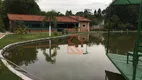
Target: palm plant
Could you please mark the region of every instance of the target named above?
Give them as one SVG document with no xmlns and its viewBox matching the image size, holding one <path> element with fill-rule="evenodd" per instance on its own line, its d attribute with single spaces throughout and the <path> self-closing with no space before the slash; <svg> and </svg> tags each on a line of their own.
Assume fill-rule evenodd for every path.
<svg viewBox="0 0 142 80">
<path fill-rule="evenodd" d="M 58 46 L 54 47 L 54 52 L 52 53 L 51 51 L 53 47 L 52 48 L 51 43 L 52 45 L 51 40 L 49 40 L 49 53 L 46 52 L 46 49 L 43 50 L 43 53 L 46 58 L 46 59 L 47 62 L 51 62 L 53 64 L 56 62 L 56 58 L 55 58 L 57 55 L 57 47 Z"/>
<path fill-rule="evenodd" d="M 55 11 L 53 10 L 48 12 L 47 12 L 45 16 L 45 17 L 42 22 L 43 22 L 43 27 L 44 27 L 46 22 L 49 21 L 49 36 L 51 36 L 51 32 L 52 28 L 51 30 L 52 22 L 55 29 L 57 24 L 56 21 L 56 17 L 57 15 Z"/>
</svg>

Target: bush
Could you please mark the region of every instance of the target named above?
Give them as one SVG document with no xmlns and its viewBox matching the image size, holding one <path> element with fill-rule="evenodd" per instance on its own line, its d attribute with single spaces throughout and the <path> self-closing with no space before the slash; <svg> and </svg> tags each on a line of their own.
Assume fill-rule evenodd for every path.
<svg viewBox="0 0 142 80">
<path fill-rule="evenodd" d="M 14 29 L 11 30 L 15 32 L 17 33 L 15 34 L 27 34 L 27 32 L 28 28 L 25 26 L 23 21 L 15 21 L 14 27 L 15 25 Z"/>
<path fill-rule="evenodd" d="M 58 32 L 54 32 L 54 36 L 58 36 Z"/>
</svg>

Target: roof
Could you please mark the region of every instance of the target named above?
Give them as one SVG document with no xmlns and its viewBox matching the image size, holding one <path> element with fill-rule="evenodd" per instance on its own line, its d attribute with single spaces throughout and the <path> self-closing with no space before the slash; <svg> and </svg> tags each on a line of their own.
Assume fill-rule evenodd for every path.
<svg viewBox="0 0 142 80">
<path fill-rule="evenodd" d="M 77 16 L 70 16 L 70 17 L 79 21 L 85 21 L 89 22 L 92 21 L 88 19 L 83 17 Z"/>
<path fill-rule="evenodd" d="M 19 14 L 8 14 L 9 21 L 10 20 L 16 20 L 29 21 L 44 21 L 42 20 L 46 17 L 45 16 L 33 15 Z M 75 16 L 67 17 L 69 16 L 56 16 L 57 23 L 58 22 L 72 22 L 77 23 L 79 21 L 89 21 L 91 20 L 81 17 L 79 17 L 79 20 L 76 20 Z M 77 17 L 77 16 L 76 15 L 76 17 Z"/>
<path fill-rule="evenodd" d="M 65 16 L 57 16 L 56 18 L 57 22 L 78 22 L 78 21 L 69 17 Z"/>
<path fill-rule="evenodd" d="M 30 15 L 16 14 L 8 14 L 9 21 L 10 20 L 17 20 L 30 21 L 42 21 L 44 18 L 44 16 Z"/>
<path fill-rule="evenodd" d="M 116 0 L 111 4 L 114 5 L 127 5 L 140 4 L 141 2 L 141 0 Z"/>
</svg>

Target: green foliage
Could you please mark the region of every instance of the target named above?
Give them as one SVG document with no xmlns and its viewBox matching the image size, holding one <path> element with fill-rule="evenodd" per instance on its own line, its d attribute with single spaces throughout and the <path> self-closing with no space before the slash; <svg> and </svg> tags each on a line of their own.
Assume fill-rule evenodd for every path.
<svg viewBox="0 0 142 80">
<path fill-rule="evenodd" d="M 54 36 L 58 36 L 58 32 L 54 32 Z"/>
<path fill-rule="evenodd" d="M 0 10 L 0 16 L 2 13 L 2 18 L 4 25 L 4 29 L 9 30 L 9 21 L 7 15 L 8 13 L 17 14 L 39 14 L 40 13 L 40 9 L 37 3 L 36 4 L 36 0 L 0 0 L 0 7 L 2 10 Z M 2 8 L 1 7 L 1 5 L 3 5 Z"/>
<path fill-rule="evenodd" d="M 102 11 L 102 13 L 105 17 L 105 22 L 106 24 L 104 25 L 107 25 L 111 15 L 111 23 L 113 24 L 111 28 L 114 29 L 125 30 L 129 29 L 130 30 L 135 30 L 138 28 L 136 26 L 138 25 L 137 22 L 138 24 L 137 20 L 138 22 L 139 7 L 139 5 L 128 5 L 126 6 L 123 5 L 119 6 L 110 6 L 107 8 L 105 9 L 107 10 Z M 110 12 L 111 14 L 112 15 L 109 14 Z"/>
<path fill-rule="evenodd" d="M 80 11 L 75 14 L 77 16 L 81 16 L 87 18 L 91 20 L 90 24 L 91 26 L 96 25 L 98 25 L 102 23 L 103 19 L 104 19 L 102 14 L 101 9 L 98 9 L 98 12 L 96 9 L 93 14 L 92 14 L 90 10 L 86 9 L 86 10 L 83 11 L 85 12 L 81 11 Z"/>
<path fill-rule="evenodd" d="M 3 18 L 2 14 L 3 8 L 2 0 L 0 0 L 0 32 L 4 32 L 4 26 L 2 16 Z"/>
<path fill-rule="evenodd" d="M 16 32 L 16 34 L 26 34 L 28 29 L 24 24 L 24 22 L 22 21 L 15 21 L 14 30 L 12 30 Z"/>
<path fill-rule="evenodd" d="M 58 15 L 56 11 L 53 10 L 48 12 L 45 14 L 45 17 L 42 22 L 43 22 L 43 26 L 47 21 L 48 20 L 50 25 L 53 23 L 54 28 L 56 28 L 57 24 L 56 17 Z"/>
<path fill-rule="evenodd" d="M 69 11 L 67 10 L 65 14 L 67 16 L 72 16 L 73 14 L 71 10 Z"/>
<path fill-rule="evenodd" d="M 4 25 L 2 19 L 0 17 L 0 32 L 4 32 Z"/>
<path fill-rule="evenodd" d="M 4 6 L 6 9 L 6 13 L 20 14 L 38 14 L 40 11 L 40 9 L 37 3 L 36 4 L 36 0 L 4 0 Z"/>
<path fill-rule="evenodd" d="M 77 16 L 82 16 L 83 17 L 84 16 L 84 12 L 80 11 L 75 14 Z"/>
</svg>

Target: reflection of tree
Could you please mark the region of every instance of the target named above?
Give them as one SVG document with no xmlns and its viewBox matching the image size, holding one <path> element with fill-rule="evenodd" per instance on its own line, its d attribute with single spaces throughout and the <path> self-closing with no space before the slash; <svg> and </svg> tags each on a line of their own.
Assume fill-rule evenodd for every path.
<svg viewBox="0 0 142 80">
<path fill-rule="evenodd" d="M 131 33 L 128 34 L 124 33 L 111 33 L 110 38 L 109 51 L 112 53 L 127 54 L 127 52 L 133 50 L 135 39 L 135 35 L 137 34 Z M 104 36 L 105 40 L 103 44 L 104 44 L 107 49 L 106 45 L 107 46 L 106 44 L 107 42 L 107 34 L 104 34 Z"/>
<path fill-rule="evenodd" d="M 54 48 L 54 52 L 52 54 L 51 51 L 51 47 L 49 50 L 49 55 L 46 51 L 46 48 L 43 52 L 44 56 L 46 57 L 46 61 L 49 62 L 51 62 L 53 65 L 56 61 L 56 58 L 55 58 L 57 54 L 57 50 L 58 49 Z"/>
<path fill-rule="evenodd" d="M 53 64 L 56 62 L 57 50 L 58 49 L 60 48 L 56 45 L 53 45 L 53 47 L 50 41 L 52 40 L 49 40 L 49 53 L 46 52 L 46 49 L 42 49 L 43 51 L 44 56 L 46 57 L 46 61 L 49 62 L 51 62 Z M 52 52 L 53 49 L 53 54 Z"/>
<path fill-rule="evenodd" d="M 18 47 L 13 49 L 12 49 L 8 51 L 3 54 L 5 58 L 13 62 L 18 65 L 24 65 L 29 66 L 27 65 L 35 62 L 36 59 L 37 61 L 37 52 L 35 48 L 24 48 L 21 46 Z"/>
<path fill-rule="evenodd" d="M 87 45 L 89 46 L 98 45 L 101 43 L 103 43 L 103 35 L 99 33 L 94 34 L 96 33 L 92 34 L 90 34 L 89 37 L 89 41 L 87 41 Z"/>
</svg>

